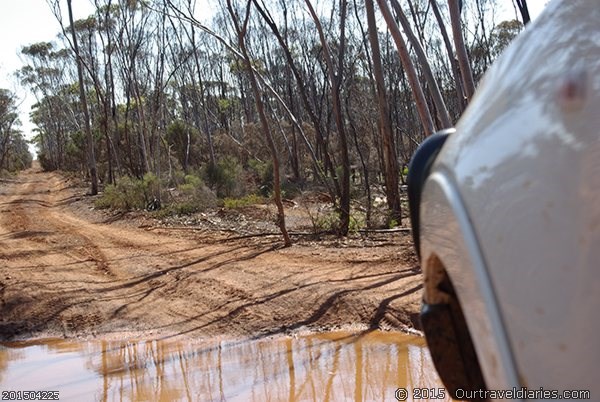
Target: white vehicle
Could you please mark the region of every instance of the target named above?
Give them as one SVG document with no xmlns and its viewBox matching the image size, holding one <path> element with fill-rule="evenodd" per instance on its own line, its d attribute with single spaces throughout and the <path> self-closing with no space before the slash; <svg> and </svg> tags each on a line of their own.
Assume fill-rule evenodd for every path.
<svg viewBox="0 0 600 402">
<path fill-rule="evenodd" d="M 564 399 L 600 401 L 600 0 L 566 0 L 551 2 L 542 14 L 517 38 L 489 70 L 453 134 L 443 133 L 428 138 L 416 153 L 410 167 L 409 190 L 414 237 L 424 273 L 423 326 L 434 363 L 446 387 L 456 399 Z"/>
</svg>

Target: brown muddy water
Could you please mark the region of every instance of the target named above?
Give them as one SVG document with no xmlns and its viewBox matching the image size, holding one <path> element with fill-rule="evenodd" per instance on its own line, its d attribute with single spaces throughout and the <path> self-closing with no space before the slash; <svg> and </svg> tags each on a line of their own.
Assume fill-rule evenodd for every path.
<svg viewBox="0 0 600 402">
<path fill-rule="evenodd" d="M 293 337 L 244 341 L 185 342 L 181 341 L 107 341 L 97 340 L 81 342 L 55 339 L 0 344 L 0 390 L 4 392 L 34 390 L 59 391 L 60 401 L 337 401 L 395 401 L 396 388 L 403 387 L 408 389 L 409 401 L 413 388 L 424 387 L 436 390 L 442 386 L 435 372 L 423 339 L 400 333 L 373 331 L 359 334 L 336 332 Z"/>
</svg>

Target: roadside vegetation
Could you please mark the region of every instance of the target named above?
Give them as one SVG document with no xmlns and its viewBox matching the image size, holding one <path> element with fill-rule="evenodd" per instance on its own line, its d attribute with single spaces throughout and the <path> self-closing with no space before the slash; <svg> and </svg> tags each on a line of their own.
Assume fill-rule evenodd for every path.
<svg viewBox="0 0 600 402">
<path fill-rule="evenodd" d="M 34 139 L 42 169 L 78 172 L 88 180 L 98 208 L 155 210 L 158 216 L 197 213 L 216 206 L 229 209 L 274 202 L 277 209 L 277 223 L 287 246 L 291 243 L 286 229 L 286 204 L 301 194 L 320 193 L 333 210 L 321 216 L 311 215 L 315 230 L 326 229 L 343 236 L 363 228 L 391 228 L 402 226 L 406 207 L 404 188 L 409 159 L 420 142 L 434 131 L 452 126 L 462 114 L 485 70 L 518 33 L 528 21 L 526 2 L 520 0 L 510 19 L 499 21 L 499 3 L 495 0 L 340 0 L 323 2 L 274 0 L 213 1 L 210 20 L 197 20 L 202 3 L 180 0 L 129 1 L 94 0 L 95 12 L 87 18 L 73 21 L 70 1 L 47 0 L 60 26 L 57 37 L 22 47 L 25 64 L 16 74 L 38 99 L 30 115 L 38 130 Z M 13 171 L 30 165 L 25 144 L 17 130 L 0 126 L 1 168 Z M 374 219 L 374 208 L 385 208 L 384 219 Z"/>
<path fill-rule="evenodd" d="M 23 138 L 23 133 L 19 130 L 20 122 L 18 118 L 17 105 L 17 101 L 15 95 L 10 91 L 6 89 L 0 89 L 0 178 L 7 178 L 12 176 L 16 172 L 31 167 L 32 161 L 32 156 L 29 151 L 27 141 Z"/>
</svg>

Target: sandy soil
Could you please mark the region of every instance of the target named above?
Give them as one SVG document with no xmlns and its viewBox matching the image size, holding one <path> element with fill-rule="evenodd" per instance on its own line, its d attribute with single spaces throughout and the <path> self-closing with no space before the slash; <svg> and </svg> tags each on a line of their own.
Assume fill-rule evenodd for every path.
<svg viewBox="0 0 600 402">
<path fill-rule="evenodd" d="M 259 337 L 307 330 L 316 331 L 353 326 L 390 329 L 406 329 L 415 326 L 421 292 L 421 272 L 412 254 L 410 236 L 405 233 L 385 234 L 378 237 L 318 241 L 302 238 L 291 248 L 280 248 L 281 240 L 277 236 L 230 239 L 219 232 L 209 233 L 158 227 L 152 219 L 110 219 L 91 208 L 91 197 L 85 197 L 85 190 L 76 186 L 59 174 L 30 169 L 22 173 L 14 180 L 0 182 L 0 340 L 46 336 L 73 337 L 134 337 L 155 338 L 179 336 L 201 339 L 215 336 L 234 337 Z"/>
</svg>

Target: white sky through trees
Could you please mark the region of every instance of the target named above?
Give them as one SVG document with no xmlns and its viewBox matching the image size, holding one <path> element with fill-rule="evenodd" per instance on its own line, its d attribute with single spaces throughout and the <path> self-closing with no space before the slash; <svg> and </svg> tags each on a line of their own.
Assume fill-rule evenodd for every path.
<svg viewBox="0 0 600 402">
<path fill-rule="evenodd" d="M 39 42 L 59 42 L 56 37 L 60 31 L 60 26 L 52 13 L 46 0 L 0 0 L 0 88 L 7 88 L 18 95 L 20 104 L 20 118 L 22 125 L 22 129 L 27 138 L 31 138 L 33 126 L 29 121 L 29 112 L 35 100 L 19 83 L 14 74 L 15 71 L 24 66 L 20 54 L 22 47 Z M 72 5 L 75 20 L 87 17 L 94 12 L 93 2 L 89 0 L 73 0 Z M 514 9 L 511 0 L 496 0 L 501 7 L 497 22 L 514 18 Z M 541 12 L 548 0 L 527 0 L 532 20 Z M 209 11 L 211 7 L 202 7 L 203 0 L 198 0 L 197 9 Z M 63 17 L 66 21 L 66 1 L 60 0 L 63 7 Z"/>
</svg>

